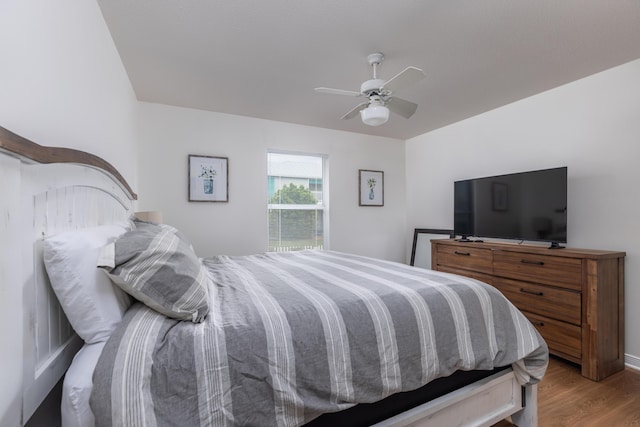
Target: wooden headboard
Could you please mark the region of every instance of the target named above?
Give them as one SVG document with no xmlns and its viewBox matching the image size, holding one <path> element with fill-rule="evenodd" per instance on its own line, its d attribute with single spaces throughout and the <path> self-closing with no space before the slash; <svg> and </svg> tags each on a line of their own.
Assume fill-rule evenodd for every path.
<svg viewBox="0 0 640 427">
<path fill-rule="evenodd" d="M 0 252 L 3 274 L 20 282 L 22 301 L 22 387 L 16 393 L 21 401 L 21 423 L 25 423 L 64 374 L 77 350 L 81 347 L 82 341 L 72 330 L 50 286 L 42 259 L 42 238 L 64 231 L 113 223 L 121 223 L 133 213 L 133 202 L 137 197 L 120 173 L 110 164 L 98 157 L 78 150 L 41 146 L 0 127 L 0 178 L 4 178 L 12 184 L 3 187 L 0 214 L 4 220 L 0 226 Z M 2 369 L 12 369 L 11 364 Z"/>
<path fill-rule="evenodd" d="M 131 200 L 137 200 L 137 196 L 123 177 L 110 163 L 95 155 L 78 150 L 60 147 L 49 147 L 40 145 L 16 134 L 0 126 L 0 150 L 13 155 L 31 163 L 49 164 L 58 163 L 68 163 L 88 166 L 99 170 L 111 177 L 112 180 L 121 186 Z"/>
</svg>

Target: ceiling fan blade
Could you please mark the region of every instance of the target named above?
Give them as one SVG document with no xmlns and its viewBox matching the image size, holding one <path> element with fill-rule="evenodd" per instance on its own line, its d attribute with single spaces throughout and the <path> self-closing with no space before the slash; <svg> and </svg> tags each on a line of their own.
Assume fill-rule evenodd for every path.
<svg viewBox="0 0 640 427">
<path fill-rule="evenodd" d="M 356 116 L 357 116 L 360 111 L 368 107 L 369 103 L 370 102 L 363 102 L 355 107 L 340 118 L 343 120 L 354 118 Z"/>
<path fill-rule="evenodd" d="M 331 94 L 344 95 L 357 97 L 363 95 L 359 92 L 346 90 L 329 88 L 321 87 L 319 87 L 314 89 L 316 92 L 323 93 Z"/>
<path fill-rule="evenodd" d="M 423 70 L 415 67 L 410 66 L 405 69 L 390 79 L 385 82 L 382 86 L 382 88 L 390 91 L 393 93 L 422 79 L 426 76 Z"/>
<path fill-rule="evenodd" d="M 410 118 L 415 112 L 418 106 L 418 105 L 412 102 L 396 97 L 392 97 L 386 104 L 389 110 L 405 118 Z"/>
</svg>

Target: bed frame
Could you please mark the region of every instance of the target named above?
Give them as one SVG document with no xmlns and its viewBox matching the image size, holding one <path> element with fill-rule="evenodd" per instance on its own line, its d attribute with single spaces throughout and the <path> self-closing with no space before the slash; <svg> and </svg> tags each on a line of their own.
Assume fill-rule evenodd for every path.
<svg viewBox="0 0 640 427">
<path fill-rule="evenodd" d="M 22 264 L 20 276 L 23 300 L 22 318 L 23 340 L 23 370 L 21 416 L 22 423 L 26 423 L 64 374 L 83 343 L 72 329 L 49 283 L 42 258 L 42 241 L 45 237 L 68 230 L 126 221 L 132 212 L 133 202 L 137 197 L 115 168 L 100 158 L 84 152 L 63 148 L 43 147 L 0 127 L 0 152 L 15 158 L 4 166 L 17 168 L 19 188 L 13 190 L 19 193 L 20 206 L 11 208 L 12 215 L 21 218 L 16 223 L 20 227 L 18 247 Z"/>
<path fill-rule="evenodd" d="M 23 347 L 22 424 L 26 422 L 62 377 L 82 343 L 70 326 L 51 288 L 43 266 L 41 244 L 43 238 L 67 230 L 119 222 L 129 217 L 133 210 L 133 203 L 138 198 L 115 168 L 100 158 L 81 151 L 41 146 L 0 127 L 0 156 L 7 155 L 18 160 L 21 204 L 17 209 L 22 219 L 20 234 L 21 245 L 23 300 Z M 378 427 L 402 426 L 489 426 L 509 416 L 517 426 L 537 426 L 537 386 L 520 387 L 512 370 L 508 369 L 377 424 Z"/>
</svg>

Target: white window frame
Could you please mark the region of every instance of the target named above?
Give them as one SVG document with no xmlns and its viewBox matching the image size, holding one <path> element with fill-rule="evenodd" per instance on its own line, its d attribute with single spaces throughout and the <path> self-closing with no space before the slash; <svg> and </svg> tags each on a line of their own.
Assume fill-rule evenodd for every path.
<svg viewBox="0 0 640 427">
<path fill-rule="evenodd" d="M 303 210 L 322 210 L 323 232 L 323 249 L 328 250 L 330 246 L 329 202 L 330 198 L 329 193 L 329 156 L 325 154 L 273 149 L 268 149 L 266 158 L 267 170 L 266 179 L 268 184 L 269 176 L 269 154 L 279 154 L 297 156 L 318 157 L 322 158 L 322 199 L 321 208 L 317 205 L 311 205 L 271 204 L 269 202 L 268 185 L 265 185 L 266 194 L 265 199 L 267 200 L 266 209 L 267 233 L 267 252 L 269 248 L 269 209 L 279 209 L 284 210 L 288 209 Z"/>
</svg>

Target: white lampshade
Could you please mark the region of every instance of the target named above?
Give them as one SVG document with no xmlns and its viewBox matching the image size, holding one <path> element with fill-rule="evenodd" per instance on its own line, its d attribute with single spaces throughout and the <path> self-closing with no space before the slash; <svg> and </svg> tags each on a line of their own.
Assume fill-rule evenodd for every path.
<svg viewBox="0 0 640 427">
<path fill-rule="evenodd" d="M 377 104 L 372 103 L 370 106 L 360 111 L 363 123 L 364 123 L 370 126 L 378 126 L 383 124 L 387 122 L 389 117 L 389 109 L 383 105 Z"/>
<path fill-rule="evenodd" d="M 162 212 L 158 211 L 143 211 L 139 212 L 136 212 L 135 215 L 140 220 L 149 222 L 162 223 L 163 221 L 163 217 Z"/>
</svg>

